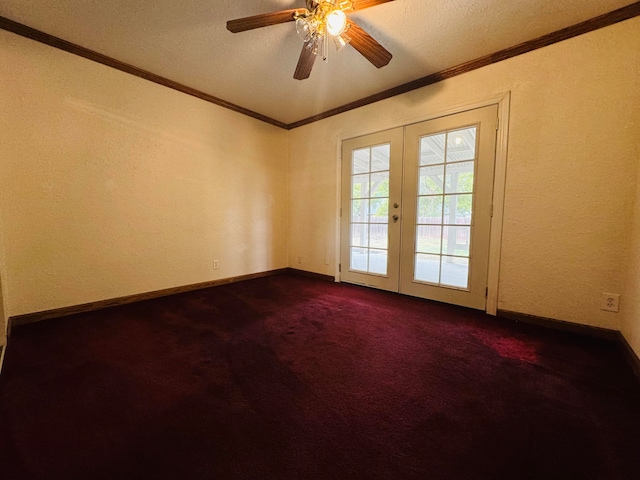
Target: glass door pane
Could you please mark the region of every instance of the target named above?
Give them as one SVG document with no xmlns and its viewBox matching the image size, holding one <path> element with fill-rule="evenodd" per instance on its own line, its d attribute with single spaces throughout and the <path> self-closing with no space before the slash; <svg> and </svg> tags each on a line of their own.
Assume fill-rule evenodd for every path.
<svg viewBox="0 0 640 480">
<path fill-rule="evenodd" d="M 441 132 L 421 137 L 419 141 L 419 151 L 416 222 L 416 236 L 414 256 L 414 281 L 456 288 L 467 289 L 469 285 L 469 267 L 475 166 L 477 126 L 471 126 L 463 129 Z"/>
<path fill-rule="evenodd" d="M 350 269 L 359 272 L 381 275 L 386 275 L 388 268 L 388 222 L 390 159 L 390 143 L 376 146 L 363 148 L 352 151 L 351 200 L 351 224 Z"/>
</svg>

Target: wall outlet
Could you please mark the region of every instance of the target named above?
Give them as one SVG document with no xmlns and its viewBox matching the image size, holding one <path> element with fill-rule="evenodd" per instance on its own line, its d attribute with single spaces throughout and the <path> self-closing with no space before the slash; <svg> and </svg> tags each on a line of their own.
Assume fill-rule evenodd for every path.
<svg viewBox="0 0 640 480">
<path fill-rule="evenodd" d="M 602 293 L 601 304 L 601 310 L 613 312 L 619 312 L 619 305 L 620 295 L 618 294 L 606 293 Z"/>
<path fill-rule="evenodd" d="M 302 256 L 298 256 L 297 258 L 297 262 L 298 264 L 302 264 L 303 262 L 303 258 Z"/>
<path fill-rule="evenodd" d="M 215 270 L 219 269 L 219 260 L 215 259 L 217 260 L 213 260 L 213 269 Z"/>
<path fill-rule="evenodd" d="M 324 260 L 325 265 L 329 265 L 330 263 L 330 259 L 329 255 L 325 255 Z"/>
</svg>

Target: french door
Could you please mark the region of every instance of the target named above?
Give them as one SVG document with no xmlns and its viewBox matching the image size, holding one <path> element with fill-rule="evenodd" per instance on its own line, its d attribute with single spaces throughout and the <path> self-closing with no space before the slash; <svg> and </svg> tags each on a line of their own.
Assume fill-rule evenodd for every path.
<svg viewBox="0 0 640 480">
<path fill-rule="evenodd" d="M 478 309 L 485 309 L 496 137 L 497 106 L 493 105 L 408 126 L 343 141 L 342 153 L 341 280 Z"/>
</svg>

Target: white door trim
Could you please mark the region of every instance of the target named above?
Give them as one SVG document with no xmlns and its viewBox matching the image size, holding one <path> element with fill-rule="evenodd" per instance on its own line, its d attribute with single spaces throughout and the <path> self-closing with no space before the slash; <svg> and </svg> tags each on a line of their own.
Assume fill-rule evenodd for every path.
<svg viewBox="0 0 640 480">
<path fill-rule="evenodd" d="M 509 91 L 478 100 L 458 105 L 417 119 L 413 119 L 405 122 L 386 125 L 376 131 L 381 131 L 404 126 L 495 104 L 498 105 L 499 124 L 497 132 L 493 195 L 492 199 L 493 211 L 491 226 L 487 290 L 486 313 L 495 316 L 497 312 L 499 295 L 499 277 L 503 227 L 505 190 L 506 182 L 510 104 L 511 92 Z M 356 137 L 376 133 L 369 131 L 355 131 L 340 135 L 336 144 L 337 187 L 336 200 L 336 232 L 335 249 L 337 260 L 335 267 L 335 280 L 340 283 L 339 264 L 345 260 L 340 258 L 340 211 L 341 205 L 342 165 L 341 154 L 343 141 Z"/>
<path fill-rule="evenodd" d="M 490 250 L 489 254 L 486 313 L 494 316 L 497 315 L 499 287 L 499 275 L 501 256 L 506 181 L 508 149 L 508 138 L 510 107 L 510 92 L 506 92 L 498 103 L 498 110 L 499 122 L 496 143 L 496 153 L 494 177 L 493 202 L 493 214 L 491 227 Z"/>
</svg>

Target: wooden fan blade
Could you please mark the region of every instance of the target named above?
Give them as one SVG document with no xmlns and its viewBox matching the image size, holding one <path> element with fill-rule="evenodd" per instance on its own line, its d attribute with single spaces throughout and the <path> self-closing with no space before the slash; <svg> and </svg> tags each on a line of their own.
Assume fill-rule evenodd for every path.
<svg viewBox="0 0 640 480">
<path fill-rule="evenodd" d="M 349 21 L 350 28 L 348 29 L 347 34 L 351 39 L 349 44 L 353 47 L 375 66 L 380 68 L 388 64 L 392 58 L 392 54 L 388 51 L 359 26 L 353 22 Z"/>
<path fill-rule="evenodd" d="M 371 7 L 390 2 L 395 0 L 352 0 L 353 6 L 353 10 L 360 10 L 362 9 Z"/>
<path fill-rule="evenodd" d="M 307 48 L 306 42 L 303 46 L 301 54 L 294 74 L 294 79 L 301 80 L 307 79 L 310 75 L 316 58 L 316 56 L 311 50 Z"/>
<path fill-rule="evenodd" d="M 227 29 L 232 32 L 236 33 L 258 28 L 294 21 L 296 12 L 301 14 L 307 11 L 304 9 L 290 9 L 281 11 L 257 15 L 228 21 L 227 24 Z"/>
</svg>

